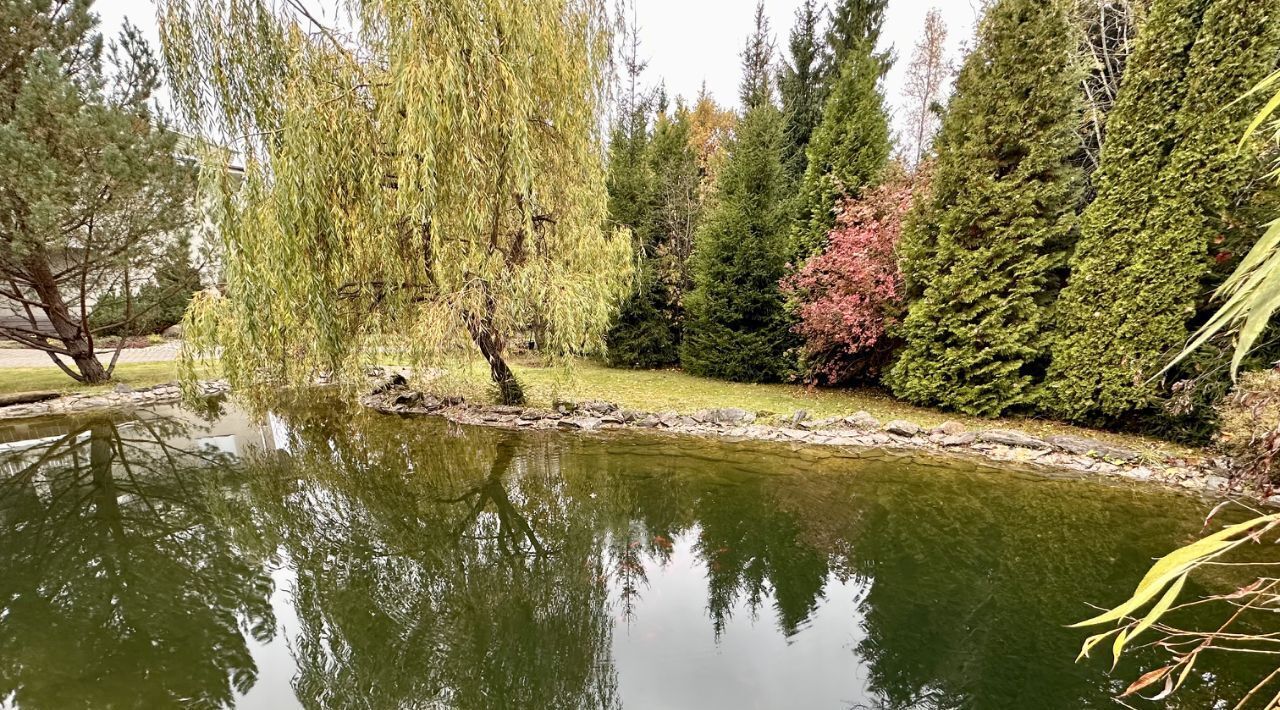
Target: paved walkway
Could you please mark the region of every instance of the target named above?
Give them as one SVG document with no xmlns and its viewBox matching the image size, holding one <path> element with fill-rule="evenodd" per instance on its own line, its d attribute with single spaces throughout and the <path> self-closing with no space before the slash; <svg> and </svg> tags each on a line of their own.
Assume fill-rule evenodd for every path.
<svg viewBox="0 0 1280 710">
<path fill-rule="evenodd" d="M 180 341 L 170 341 L 162 344 L 140 348 L 127 348 L 121 351 L 119 363 L 127 363 L 169 362 L 176 359 L 181 345 Z M 45 352 L 33 349 L 0 348 L 0 368 L 57 367 Z M 114 348 L 98 349 L 99 356 L 105 361 L 109 361 L 114 352 Z"/>
</svg>

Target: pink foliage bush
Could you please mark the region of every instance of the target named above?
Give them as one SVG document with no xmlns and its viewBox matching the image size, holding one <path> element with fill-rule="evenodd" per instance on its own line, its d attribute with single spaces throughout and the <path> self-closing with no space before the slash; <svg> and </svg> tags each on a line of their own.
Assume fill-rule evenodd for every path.
<svg viewBox="0 0 1280 710">
<path fill-rule="evenodd" d="M 883 342 L 901 307 L 902 281 L 895 253 L 905 216 L 912 202 L 913 185 L 907 178 L 900 178 L 868 191 L 859 199 L 846 201 L 822 252 L 808 261 L 798 272 L 783 281 L 782 288 L 793 299 L 799 320 L 794 330 L 804 339 L 805 363 L 811 377 L 831 385 L 862 375 L 872 375 L 883 357 Z"/>
</svg>

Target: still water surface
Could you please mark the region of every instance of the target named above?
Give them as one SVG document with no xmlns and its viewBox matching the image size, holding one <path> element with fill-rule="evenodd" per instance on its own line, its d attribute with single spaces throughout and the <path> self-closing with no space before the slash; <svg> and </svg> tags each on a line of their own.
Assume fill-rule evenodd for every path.
<svg viewBox="0 0 1280 710">
<path fill-rule="evenodd" d="M 327 401 L 281 408 L 257 420 L 224 403 L 199 414 L 167 407 L 126 417 L 41 420 L 0 428 L 0 532 L 0 708 L 243 708 L 893 708 L 1103 708 L 1142 668 L 1124 665 L 1112 676 L 1104 659 L 1073 664 L 1082 633 L 1062 627 L 1091 613 L 1087 603 L 1114 603 L 1131 588 L 1152 559 L 1199 532 L 1207 503 L 1157 492 L 885 455 L 854 457 L 784 447 L 624 435 L 519 434 L 368 414 Z M 1244 694 L 1259 670 L 1233 658 L 1203 671 L 1168 708 L 1213 708 Z"/>
</svg>

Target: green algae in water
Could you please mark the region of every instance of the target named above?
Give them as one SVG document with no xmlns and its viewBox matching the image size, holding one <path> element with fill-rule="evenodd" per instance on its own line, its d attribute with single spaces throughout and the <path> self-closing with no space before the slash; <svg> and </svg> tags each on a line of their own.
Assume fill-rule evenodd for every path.
<svg viewBox="0 0 1280 710">
<path fill-rule="evenodd" d="M 231 407 L 198 415 L 172 408 L 115 417 L 38 420 L 0 428 L 0 613 L 0 705 L 22 708 L 242 707 L 247 708 L 1112 708 L 1112 696 L 1163 657 L 1154 649 L 1127 661 L 1111 675 L 1106 657 L 1073 664 L 1083 633 L 1064 627 L 1126 596 L 1153 559 L 1199 534 L 1209 503 L 1154 490 L 893 455 L 838 456 L 826 451 L 629 434 L 577 436 L 457 427 L 441 420 L 384 418 L 325 401 L 275 410 L 258 423 Z M 1259 660 L 1208 658 L 1178 697 L 1151 707 L 1214 708 L 1239 698 L 1267 671 Z M 1192 593 L 1230 589 L 1229 569 L 1199 581 Z"/>
</svg>

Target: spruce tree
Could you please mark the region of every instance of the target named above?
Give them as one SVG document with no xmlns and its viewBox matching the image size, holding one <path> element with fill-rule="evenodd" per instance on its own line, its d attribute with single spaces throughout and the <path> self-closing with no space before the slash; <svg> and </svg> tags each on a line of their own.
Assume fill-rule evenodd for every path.
<svg viewBox="0 0 1280 710">
<path fill-rule="evenodd" d="M 822 12 L 815 0 L 806 0 L 797 10 L 788 45 L 790 57 L 784 60 L 779 72 L 777 81 L 784 120 L 784 164 L 793 180 L 798 181 L 803 177 L 807 163 L 806 152 L 813 133 L 821 119 L 824 95 L 822 77 L 822 45 L 817 26 Z"/>
<path fill-rule="evenodd" d="M 812 136 L 807 155 L 807 162 L 792 239 L 791 256 L 799 261 L 820 250 L 835 222 L 834 208 L 843 197 L 856 197 L 864 188 L 876 184 L 881 177 L 891 151 L 888 117 L 880 84 L 881 64 L 871 51 L 869 38 L 849 52 L 824 107 L 821 121 Z"/>
<path fill-rule="evenodd" d="M 1258 163 L 1249 150 L 1237 151 L 1236 142 L 1259 106 L 1253 101 L 1236 101 L 1272 69 L 1280 42 L 1280 3 L 1275 0 L 1155 0 L 1127 69 L 1120 95 L 1108 121 L 1108 134 L 1094 182 L 1098 196 L 1083 215 L 1080 242 L 1072 259 L 1070 281 L 1063 294 L 1058 317 L 1059 342 L 1055 343 L 1044 405 L 1048 411 L 1073 420 L 1111 419 L 1152 405 L 1157 391 L 1150 381 L 1170 353 L 1184 342 L 1212 264 L 1208 254 L 1213 240 L 1233 228 L 1233 206 L 1245 200 Z"/>
<path fill-rule="evenodd" d="M 938 144 L 937 170 L 931 197 L 916 205 L 900 250 L 909 297 L 915 296 L 902 327 L 905 348 L 885 379 L 897 395 L 915 403 L 941 406 L 977 415 L 994 416 L 1028 402 L 1047 358 L 1050 311 L 1055 293 L 1055 271 L 1064 263 L 1083 182 L 1073 160 L 1078 149 L 1078 76 L 1074 59 L 1075 41 L 1062 3 L 1057 0 L 996 0 L 981 23 L 977 46 L 963 65 Z"/>
<path fill-rule="evenodd" d="M 784 274 L 788 212 L 785 198 L 788 182 L 781 158 L 784 140 L 782 115 L 772 100 L 769 75 L 771 58 L 769 48 L 767 23 L 758 9 L 755 32 L 744 54 L 742 93 L 746 111 L 729 145 L 727 157 L 717 179 L 712 205 L 697 233 L 693 267 L 695 287 L 688 300 L 688 318 L 681 347 L 681 365 L 693 374 L 754 382 L 778 380 L 784 375 L 786 352 L 794 342 L 778 283 Z"/>
<path fill-rule="evenodd" d="M 605 335 L 607 362 L 613 366 L 646 367 L 658 366 L 669 362 L 675 347 L 674 338 L 658 307 L 662 297 L 654 292 L 655 273 L 650 260 L 653 240 L 646 227 L 652 201 L 653 180 L 647 161 L 649 134 L 650 97 L 638 86 L 646 64 L 640 60 L 638 34 L 633 24 L 624 28 L 622 63 L 625 81 L 621 89 L 617 116 L 610 134 L 607 177 L 608 209 L 611 226 L 629 229 L 634 243 L 635 265 L 633 290 L 624 302 L 613 324 Z"/>
<path fill-rule="evenodd" d="M 855 51 L 868 48 L 876 60 L 880 78 L 887 72 L 893 61 L 891 51 L 876 53 L 888 0 L 839 0 L 833 10 L 827 34 L 827 50 L 824 75 L 829 83 L 834 84 L 838 79 L 849 54 Z"/>
<path fill-rule="evenodd" d="M 682 104 L 672 113 L 667 112 L 664 100 L 659 100 L 652 134 L 647 143 L 643 159 L 647 183 L 642 214 L 637 216 L 637 281 L 635 293 L 628 299 L 609 334 L 607 362 L 614 367 L 657 368 L 677 363 L 684 295 L 691 288 L 688 264 L 700 207 L 700 177 L 697 157 L 690 143 L 690 113 Z"/>
</svg>

